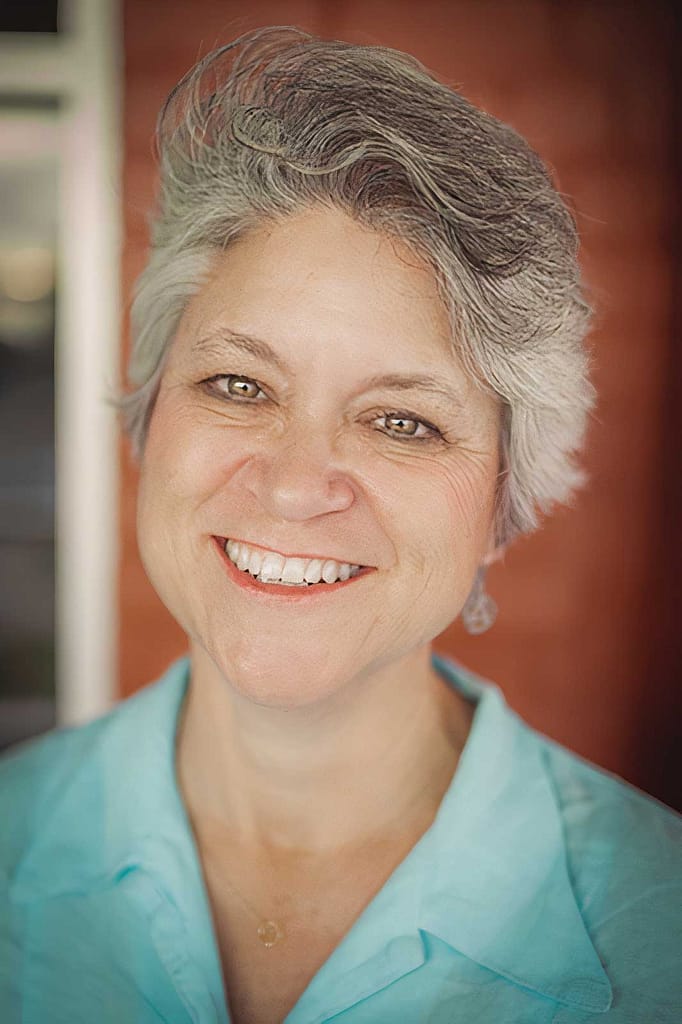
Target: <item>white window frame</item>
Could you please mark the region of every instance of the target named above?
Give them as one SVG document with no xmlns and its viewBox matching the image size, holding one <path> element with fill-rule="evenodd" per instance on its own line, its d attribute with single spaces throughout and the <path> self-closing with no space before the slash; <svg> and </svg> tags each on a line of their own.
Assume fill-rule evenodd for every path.
<svg viewBox="0 0 682 1024">
<path fill-rule="evenodd" d="M 119 383 L 121 214 L 121 153 L 122 36 L 119 0 L 62 0 L 59 16 L 66 31 L 57 35 L 11 34 L 0 36 L 0 91 L 8 95 L 49 95 L 59 99 L 59 111 L 52 120 L 59 174 L 57 261 L 59 269 L 55 331 L 56 543 L 56 724 L 77 725 L 103 713 L 115 702 L 117 687 L 118 604 L 118 433 L 115 413 L 108 400 Z M 27 112 L 27 119 L 35 120 L 35 112 Z"/>
</svg>

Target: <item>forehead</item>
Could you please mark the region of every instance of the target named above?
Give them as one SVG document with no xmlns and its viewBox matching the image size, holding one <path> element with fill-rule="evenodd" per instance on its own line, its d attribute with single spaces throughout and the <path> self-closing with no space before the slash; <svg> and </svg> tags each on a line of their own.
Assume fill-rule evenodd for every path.
<svg viewBox="0 0 682 1024">
<path fill-rule="evenodd" d="M 405 245 L 362 226 L 338 210 L 316 209 L 292 216 L 276 224 L 263 225 L 248 233 L 215 259 L 207 283 L 192 300 L 183 321 L 184 333 L 196 338 L 222 328 L 266 338 L 293 353 L 353 349 L 354 358 L 378 362 L 390 355 L 393 359 L 453 362 L 450 324 L 431 269 Z"/>
</svg>

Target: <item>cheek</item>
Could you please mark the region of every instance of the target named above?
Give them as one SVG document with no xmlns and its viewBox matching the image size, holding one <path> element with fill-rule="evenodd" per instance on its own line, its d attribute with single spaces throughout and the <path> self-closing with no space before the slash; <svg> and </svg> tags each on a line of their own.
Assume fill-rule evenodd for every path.
<svg viewBox="0 0 682 1024">
<path fill-rule="evenodd" d="M 476 572 L 490 547 L 495 501 L 497 462 L 478 457 L 474 460 L 467 460 L 446 472 L 440 466 L 438 472 L 430 473 L 423 490 L 421 537 L 415 544 L 415 563 L 419 568 L 418 577 L 422 582 L 420 596 L 415 597 L 429 610 L 429 639 L 441 632 L 459 615 L 473 584 Z"/>
<path fill-rule="evenodd" d="M 493 516 L 497 475 L 497 461 L 474 462 L 466 461 L 444 478 L 443 501 L 451 529 L 458 530 L 462 538 L 475 545 L 488 536 Z"/>
<path fill-rule="evenodd" d="M 167 512 L 188 513 L 196 509 L 235 471 L 243 457 L 244 446 L 233 426 L 216 430 L 215 425 L 206 425 L 196 414 L 196 409 L 189 403 L 159 402 L 151 420 L 142 465 L 140 493 L 142 500 L 163 509 Z"/>
<path fill-rule="evenodd" d="M 418 560 L 421 568 L 437 559 L 450 564 L 454 556 L 459 561 L 477 563 L 487 543 L 493 516 L 497 470 L 497 461 L 493 453 L 485 455 L 457 453 L 450 464 L 441 459 L 423 459 L 416 467 L 403 467 L 379 488 L 384 496 L 382 515 L 394 537 L 397 527 L 402 539 L 397 545 L 412 558 Z"/>
<path fill-rule="evenodd" d="M 150 576 L 158 575 L 158 570 L 167 563 L 169 558 L 179 557 L 192 535 L 186 526 L 186 516 L 200 503 L 206 484 L 210 463 L 194 435 L 194 430 L 189 416 L 182 407 L 159 400 L 152 416 L 141 462 L 137 504 L 137 524 L 138 544 L 145 567 Z"/>
</svg>

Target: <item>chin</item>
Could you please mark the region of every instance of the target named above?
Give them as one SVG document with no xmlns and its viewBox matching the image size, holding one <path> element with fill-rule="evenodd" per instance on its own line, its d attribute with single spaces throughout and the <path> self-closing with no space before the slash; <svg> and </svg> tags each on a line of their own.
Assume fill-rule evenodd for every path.
<svg viewBox="0 0 682 1024">
<path fill-rule="evenodd" d="M 281 645 L 271 650 L 261 642 L 245 645 L 243 650 L 217 651 L 211 655 L 211 660 L 221 676 L 236 693 L 256 704 L 283 710 L 291 710 L 311 705 L 332 695 L 344 684 L 337 671 L 330 675 L 329 658 L 321 653 L 311 658 L 301 654 L 300 646 L 293 646 L 288 650 L 283 650 Z M 337 669 L 341 659 L 336 659 Z"/>
</svg>

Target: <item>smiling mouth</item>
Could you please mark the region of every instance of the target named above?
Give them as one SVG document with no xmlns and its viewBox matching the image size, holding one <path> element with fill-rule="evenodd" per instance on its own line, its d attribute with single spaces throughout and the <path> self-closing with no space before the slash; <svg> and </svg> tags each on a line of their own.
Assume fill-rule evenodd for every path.
<svg viewBox="0 0 682 1024">
<path fill-rule="evenodd" d="M 261 584 L 301 588 L 329 585 L 347 581 L 360 575 L 371 567 L 338 561 L 333 559 L 298 557 L 286 557 L 277 552 L 264 549 L 231 539 L 224 539 L 223 549 L 228 559 L 236 568 L 252 577 Z"/>
</svg>

